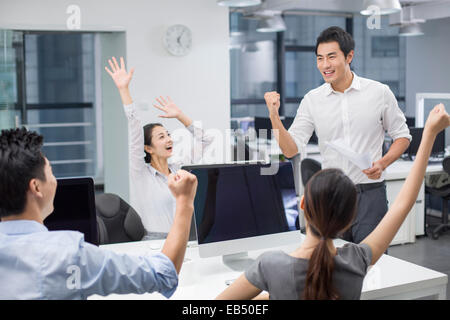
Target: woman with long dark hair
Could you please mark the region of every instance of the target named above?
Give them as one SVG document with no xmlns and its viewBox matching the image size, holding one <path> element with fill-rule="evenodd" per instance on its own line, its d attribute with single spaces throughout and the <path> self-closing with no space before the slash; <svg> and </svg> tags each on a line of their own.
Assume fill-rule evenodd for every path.
<svg viewBox="0 0 450 320">
<path fill-rule="evenodd" d="M 307 183 L 301 202 L 301 206 L 305 213 L 306 227 L 306 236 L 300 247 L 290 254 L 280 251 L 272 251 L 262 254 L 249 269 L 217 297 L 221 299 L 251 299 L 260 294 L 262 290 L 268 291 L 270 299 L 360 299 L 363 281 L 369 266 L 375 264 L 388 247 L 415 202 L 422 183 L 433 144 L 437 134 L 450 125 L 450 118 L 441 103 L 431 111 L 425 126 L 419 150 L 411 170 L 399 194 L 387 213 L 376 228 L 360 244 L 348 243 L 337 249 L 332 241 L 349 228 L 354 220 L 356 209 L 356 188 L 352 181 L 338 169 L 328 169 L 317 172 Z"/>
<path fill-rule="evenodd" d="M 184 164 L 188 164 L 200 160 L 204 149 L 214 140 L 210 137 L 206 136 L 202 130 L 194 126 L 192 120 L 174 103 L 170 97 L 159 97 L 154 107 L 165 113 L 159 117 L 176 119 L 182 123 L 195 139 L 195 143 L 189 142 L 191 146 L 189 154 L 174 161 L 168 162 L 173 154 L 174 143 L 168 131 L 159 123 L 152 123 L 142 126 L 137 109 L 132 99 L 128 88 L 134 72 L 134 68 L 127 73 L 123 57 L 120 58 L 120 66 L 115 57 L 108 60 L 111 70 L 107 67 L 104 68 L 110 75 L 119 91 L 128 121 L 130 142 L 129 151 L 131 184 L 130 201 L 132 206 L 139 214 L 147 233 L 145 239 L 164 238 L 169 231 L 173 222 L 175 210 L 175 199 L 168 187 L 168 177 L 170 173 L 175 173 Z"/>
</svg>

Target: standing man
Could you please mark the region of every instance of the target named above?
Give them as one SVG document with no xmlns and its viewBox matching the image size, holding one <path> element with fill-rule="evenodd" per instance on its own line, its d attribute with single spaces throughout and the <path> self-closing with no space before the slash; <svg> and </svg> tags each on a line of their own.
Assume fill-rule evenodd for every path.
<svg viewBox="0 0 450 320">
<path fill-rule="evenodd" d="M 326 83 L 308 92 L 302 100 L 293 123 L 289 130 L 285 129 L 279 117 L 280 95 L 275 92 L 267 92 L 264 96 L 268 107 L 273 129 L 278 131 L 277 140 L 284 155 L 289 158 L 295 156 L 308 142 L 313 132 L 317 134 L 320 152 L 323 159 L 322 168 L 334 167 L 342 169 L 356 185 L 358 196 L 358 204 L 357 215 L 351 227 L 342 237 L 348 241 L 359 243 L 377 226 L 387 211 L 387 201 L 384 177 L 384 170 L 402 155 L 409 145 L 411 139 L 404 114 L 399 108 L 395 97 L 387 85 L 357 76 L 350 68 L 354 53 L 354 40 L 350 34 L 338 27 L 330 27 L 322 32 L 316 42 L 317 67 Z M 362 170 L 324 143 L 341 138 L 358 154 L 369 153 L 373 161 L 372 167 Z M 382 157 L 382 147 L 386 130 L 394 141 L 387 153 Z"/>
</svg>

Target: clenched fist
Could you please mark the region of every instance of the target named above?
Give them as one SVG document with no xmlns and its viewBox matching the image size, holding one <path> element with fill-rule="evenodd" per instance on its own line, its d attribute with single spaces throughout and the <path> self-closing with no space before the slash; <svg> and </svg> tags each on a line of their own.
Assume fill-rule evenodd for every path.
<svg viewBox="0 0 450 320">
<path fill-rule="evenodd" d="M 197 186 L 197 180 L 196 176 L 184 170 L 180 170 L 175 174 L 170 174 L 168 178 L 168 186 L 176 200 L 185 200 L 193 203 L 195 197 Z"/>
<path fill-rule="evenodd" d="M 269 114 L 278 114 L 278 112 L 280 105 L 280 94 L 275 91 L 271 91 L 273 92 L 267 92 L 264 94 L 264 98 L 269 111 Z"/>
</svg>

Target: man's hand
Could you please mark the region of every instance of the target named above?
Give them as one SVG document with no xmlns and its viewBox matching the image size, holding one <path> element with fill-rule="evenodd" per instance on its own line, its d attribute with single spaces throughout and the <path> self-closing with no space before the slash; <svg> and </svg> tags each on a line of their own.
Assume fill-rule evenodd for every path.
<svg viewBox="0 0 450 320">
<path fill-rule="evenodd" d="M 123 57 L 120 58 L 120 68 L 115 57 L 112 57 L 112 61 L 110 58 L 108 61 L 111 68 L 111 70 L 107 67 L 105 67 L 105 69 L 111 77 L 113 80 L 116 86 L 119 90 L 123 89 L 127 89 L 130 82 L 132 78 L 134 72 L 134 68 L 132 68 L 128 74 L 126 70 Z"/>
<path fill-rule="evenodd" d="M 176 201 L 180 201 L 179 200 L 188 202 L 189 204 L 193 204 L 196 192 L 197 186 L 197 180 L 196 176 L 184 170 L 180 170 L 175 174 L 170 174 L 168 178 L 168 186 L 176 200 Z"/>
<path fill-rule="evenodd" d="M 381 159 L 375 162 L 374 162 L 371 168 L 363 170 L 363 173 L 367 175 L 369 179 L 376 180 L 380 178 L 383 171 L 384 171 L 385 167 L 382 163 Z"/>
<path fill-rule="evenodd" d="M 270 92 L 266 92 L 264 95 L 264 98 L 270 114 L 278 114 L 279 109 L 280 105 L 280 94 L 274 91 Z"/>
</svg>

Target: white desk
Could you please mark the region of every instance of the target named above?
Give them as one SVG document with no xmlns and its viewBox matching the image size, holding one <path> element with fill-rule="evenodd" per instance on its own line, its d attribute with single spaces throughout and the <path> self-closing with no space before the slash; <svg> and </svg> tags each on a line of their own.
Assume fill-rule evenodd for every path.
<svg viewBox="0 0 450 320">
<path fill-rule="evenodd" d="M 380 259 L 368 272 L 363 284 L 361 299 L 413 299 L 431 296 L 437 299 L 446 299 L 446 287 L 448 280 L 447 275 L 387 255 L 383 255 Z M 227 287 L 226 282 L 237 278 L 242 272 L 232 270 L 223 264 L 221 257 L 199 258 L 198 249 L 195 245 L 187 248 L 184 264 L 180 273 L 178 289 L 171 298 L 177 300 L 212 300 Z M 101 247 L 117 252 L 131 254 L 141 254 L 145 252 L 159 252 L 162 246 L 162 240 L 147 241 L 109 245 L 105 245 Z M 95 295 L 88 298 L 93 299 L 166 299 L 158 293 L 140 295 L 135 294 L 123 295 L 111 295 L 104 297 Z M 289 253 L 298 246 L 305 236 L 299 233 L 300 243 L 277 248 Z M 265 251 L 274 249 L 274 248 L 249 252 L 249 257 L 255 258 Z M 342 246 L 345 241 L 335 240 L 336 246 Z"/>
</svg>

